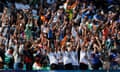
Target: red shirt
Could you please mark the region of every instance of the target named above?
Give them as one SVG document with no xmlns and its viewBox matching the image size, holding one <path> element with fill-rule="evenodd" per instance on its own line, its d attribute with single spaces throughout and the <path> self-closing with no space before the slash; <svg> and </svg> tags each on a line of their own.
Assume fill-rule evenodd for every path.
<svg viewBox="0 0 120 72">
<path fill-rule="evenodd" d="M 107 28 L 105 28 L 104 30 L 103 28 L 102 34 L 103 32 L 103 37 L 104 35 L 106 39 L 107 37 L 109 32 Z"/>
</svg>

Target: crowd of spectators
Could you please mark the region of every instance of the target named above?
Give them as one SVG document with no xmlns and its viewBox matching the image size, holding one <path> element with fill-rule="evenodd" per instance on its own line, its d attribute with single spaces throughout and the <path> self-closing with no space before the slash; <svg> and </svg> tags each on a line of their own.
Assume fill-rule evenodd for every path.
<svg viewBox="0 0 120 72">
<path fill-rule="evenodd" d="M 3 70 L 107 70 L 111 69 L 115 70 L 120 69 L 120 1 L 118 0 L 21 0 L 23 1 L 17 0 L 0 0 L 0 69 Z"/>
</svg>

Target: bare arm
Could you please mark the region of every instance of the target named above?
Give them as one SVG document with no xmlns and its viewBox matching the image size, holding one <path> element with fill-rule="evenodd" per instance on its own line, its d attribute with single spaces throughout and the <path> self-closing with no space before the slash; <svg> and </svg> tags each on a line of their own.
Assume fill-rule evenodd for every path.
<svg viewBox="0 0 120 72">
<path fill-rule="evenodd" d="M 99 40 L 97 36 L 96 35 L 96 40 L 99 46 L 99 48 L 102 48 L 102 45 Z"/>
<path fill-rule="evenodd" d="M 78 42 L 76 50 L 77 52 L 80 47 L 80 42 Z"/>
</svg>

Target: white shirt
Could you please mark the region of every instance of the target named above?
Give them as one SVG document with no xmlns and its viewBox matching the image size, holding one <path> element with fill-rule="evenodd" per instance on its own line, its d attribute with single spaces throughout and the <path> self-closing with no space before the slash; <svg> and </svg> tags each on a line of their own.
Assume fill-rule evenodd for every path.
<svg viewBox="0 0 120 72">
<path fill-rule="evenodd" d="M 72 61 L 72 65 L 79 65 L 78 60 L 78 56 L 77 51 L 72 51 L 71 53 Z"/>
<path fill-rule="evenodd" d="M 38 63 L 34 63 L 32 67 L 34 71 L 35 70 L 40 70 L 42 68 L 36 64 Z"/>
<path fill-rule="evenodd" d="M 45 55 L 46 51 L 45 53 L 45 49 L 41 48 L 41 54 Z"/>
<path fill-rule="evenodd" d="M 20 63 L 21 62 L 21 58 L 20 55 L 19 57 L 17 53 L 14 57 L 14 62 L 16 63 Z"/>
<path fill-rule="evenodd" d="M 81 50 L 80 53 L 80 63 L 83 63 L 88 64 L 88 61 L 85 57 L 87 53 Z"/>
<path fill-rule="evenodd" d="M 72 60 L 70 52 L 65 51 L 64 53 L 63 51 L 63 64 L 65 65 L 73 62 L 72 61 Z"/>
<path fill-rule="evenodd" d="M 47 27 L 43 26 L 41 26 L 41 30 L 43 33 L 47 33 L 48 29 Z"/>
<path fill-rule="evenodd" d="M 63 58 L 62 53 L 63 52 L 59 51 L 57 53 L 57 58 L 59 63 L 62 63 L 63 62 Z"/>
<path fill-rule="evenodd" d="M 77 36 L 77 33 L 74 27 L 72 27 L 72 31 L 70 32 L 72 32 L 72 36 L 75 37 Z"/>
<path fill-rule="evenodd" d="M 57 57 L 56 59 L 56 54 L 51 52 L 49 54 L 48 52 L 48 57 L 50 61 L 50 64 L 58 64 Z"/>
<path fill-rule="evenodd" d="M 57 14 L 55 17 L 54 15 L 53 22 L 57 22 L 58 18 Z"/>
<path fill-rule="evenodd" d="M 19 53 L 22 54 L 23 54 L 24 49 L 24 45 L 22 43 L 19 47 Z"/>
<path fill-rule="evenodd" d="M 11 47 L 14 49 L 13 54 L 14 57 L 17 53 L 17 49 L 18 51 L 17 45 L 13 45 L 15 44 L 11 45 Z"/>
</svg>

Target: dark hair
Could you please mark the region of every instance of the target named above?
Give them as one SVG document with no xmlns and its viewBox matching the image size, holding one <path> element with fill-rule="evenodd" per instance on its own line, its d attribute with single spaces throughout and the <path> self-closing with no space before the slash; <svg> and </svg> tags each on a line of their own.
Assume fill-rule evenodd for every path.
<svg viewBox="0 0 120 72">
<path fill-rule="evenodd" d="M 29 41 L 25 43 L 25 48 L 30 48 L 32 44 L 31 43 L 30 41 Z"/>
<path fill-rule="evenodd" d="M 40 60 L 39 56 L 36 56 L 35 58 L 35 62 L 40 62 Z"/>
<path fill-rule="evenodd" d="M 13 47 L 8 48 L 13 51 L 14 50 Z"/>
</svg>

